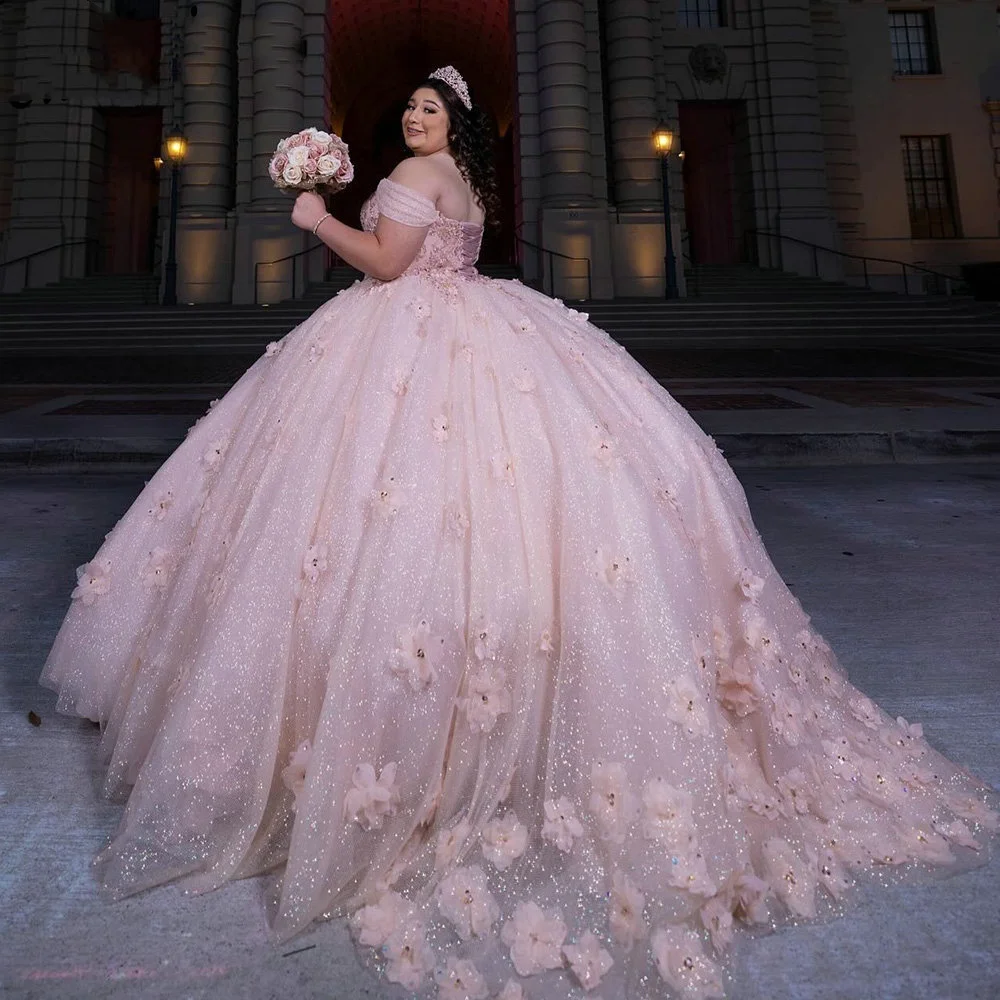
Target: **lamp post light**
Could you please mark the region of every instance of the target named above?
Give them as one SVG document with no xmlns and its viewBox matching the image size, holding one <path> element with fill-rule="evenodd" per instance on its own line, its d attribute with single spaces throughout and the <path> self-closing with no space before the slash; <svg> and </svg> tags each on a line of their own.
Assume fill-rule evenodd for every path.
<svg viewBox="0 0 1000 1000">
<path fill-rule="evenodd" d="M 164 274 L 165 279 L 164 283 L 163 304 L 173 306 L 177 304 L 176 284 L 177 280 L 176 238 L 179 201 L 179 177 L 182 164 L 187 152 L 187 139 L 175 128 L 165 139 L 163 148 L 166 160 L 170 163 L 171 173 L 170 212 L 168 240 L 168 251 Z"/>
<path fill-rule="evenodd" d="M 665 235 L 665 297 L 669 299 L 678 297 L 676 267 L 672 243 L 672 226 L 670 208 L 669 169 L 669 157 L 673 147 L 675 137 L 673 131 L 665 126 L 659 126 L 652 132 L 652 140 L 655 151 L 660 155 Z"/>
</svg>

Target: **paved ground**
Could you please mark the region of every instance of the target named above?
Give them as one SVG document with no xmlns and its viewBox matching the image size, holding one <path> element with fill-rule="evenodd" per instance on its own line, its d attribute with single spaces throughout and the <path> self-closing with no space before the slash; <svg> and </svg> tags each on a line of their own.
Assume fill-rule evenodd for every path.
<svg viewBox="0 0 1000 1000">
<path fill-rule="evenodd" d="M 0 554 L 0 886 L 5 924 L 0 939 L 0 994 L 14 998 L 154 998 L 345 1000 L 357 997 L 390 997 L 359 968 L 341 924 L 325 924 L 280 949 L 267 942 L 258 880 L 234 884 L 203 898 L 187 898 L 169 886 L 119 904 L 97 898 L 87 861 L 112 831 L 120 808 L 97 798 L 96 731 L 91 725 L 53 714 L 54 696 L 34 683 L 65 606 L 75 566 L 87 558 L 141 484 L 141 472 L 78 476 L 8 469 L 0 472 L 0 509 L 5 517 Z M 750 470 L 741 473 L 756 517 L 776 563 L 860 686 L 891 712 L 922 721 L 932 742 L 1000 788 L 1000 686 L 997 566 L 1000 562 L 1000 464 L 956 465 Z M 933 886 L 864 893 L 849 917 L 821 926 L 803 926 L 739 946 L 731 1000 L 993 1000 L 1000 995 L 1000 859 Z M 41 726 L 29 725 L 28 711 L 39 713 Z"/>
<path fill-rule="evenodd" d="M 942 346 L 934 347 L 851 349 L 684 349 L 635 351 L 635 355 L 688 409 L 737 466 L 864 464 L 1000 458 L 1000 349 Z M 111 358 L 3 358 L 0 379 L 0 466 L 158 464 L 182 438 L 186 429 L 255 359 L 251 354 Z"/>
</svg>

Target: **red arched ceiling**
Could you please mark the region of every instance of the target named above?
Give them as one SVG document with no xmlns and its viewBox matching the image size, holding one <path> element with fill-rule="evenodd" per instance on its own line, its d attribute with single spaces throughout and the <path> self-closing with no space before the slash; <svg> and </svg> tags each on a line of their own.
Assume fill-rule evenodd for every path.
<svg viewBox="0 0 1000 1000">
<path fill-rule="evenodd" d="M 391 102 L 403 99 L 411 87 L 439 65 L 453 64 L 470 84 L 474 100 L 491 112 L 504 133 L 513 115 L 513 66 L 510 49 L 510 0 L 329 0 L 330 76 L 333 130 L 339 131 L 358 98 L 367 109 L 385 108 Z"/>
</svg>

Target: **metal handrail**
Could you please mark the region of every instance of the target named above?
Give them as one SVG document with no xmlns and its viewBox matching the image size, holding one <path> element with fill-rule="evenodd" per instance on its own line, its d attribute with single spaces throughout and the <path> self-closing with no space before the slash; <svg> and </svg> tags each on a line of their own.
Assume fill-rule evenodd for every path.
<svg viewBox="0 0 1000 1000">
<path fill-rule="evenodd" d="M 306 256 L 318 250 L 327 250 L 336 261 L 340 259 L 325 243 L 319 242 L 313 246 L 271 261 L 256 261 L 254 267 L 254 305 L 259 305 L 260 268 L 264 266 L 272 266 L 292 260 L 292 297 L 295 297 L 297 285 L 297 278 L 298 258 Z M 325 272 L 333 265 L 328 263 Z"/>
<path fill-rule="evenodd" d="M 861 261 L 865 289 L 872 290 L 868 266 L 869 262 L 889 264 L 900 267 L 903 281 L 903 294 L 910 295 L 907 269 L 917 272 L 930 275 L 945 282 L 946 295 L 952 295 L 952 283 L 960 286 L 963 282 L 954 276 L 922 266 L 903 261 L 887 258 L 856 254 L 837 250 L 794 237 L 769 231 L 749 229 L 744 233 L 746 238 L 758 236 L 788 241 L 812 249 L 813 273 L 818 279 L 819 273 L 818 255 L 820 251 L 844 258 Z"/>
<path fill-rule="evenodd" d="M 31 261 L 35 258 L 56 251 L 75 246 L 84 245 L 99 244 L 99 240 L 94 237 L 73 240 L 67 241 L 8 260 L 0 262 L 0 269 L 20 263 L 24 263 L 24 272 L 23 287 L 26 289 L 30 287 L 30 277 Z"/>
<path fill-rule="evenodd" d="M 586 300 L 592 300 L 592 279 L 591 262 L 589 257 L 575 257 L 542 247 L 527 240 L 515 233 L 513 238 L 519 243 L 547 255 L 549 278 L 548 289 L 550 293 L 554 294 L 555 288 L 554 283 L 553 258 L 555 257 L 574 262 L 583 262 L 586 266 L 587 296 Z"/>
</svg>

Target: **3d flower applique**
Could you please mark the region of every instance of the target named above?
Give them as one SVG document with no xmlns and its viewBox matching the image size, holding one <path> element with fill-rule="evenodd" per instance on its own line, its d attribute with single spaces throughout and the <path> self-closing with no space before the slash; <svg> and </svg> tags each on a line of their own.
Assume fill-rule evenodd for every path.
<svg viewBox="0 0 1000 1000">
<path fill-rule="evenodd" d="M 410 379 L 408 374 L 402 371 L 398 370 L 393 374 L 393 381 L 391 387 L 394 394 L 398 397 L 402 397 L 408 394 L 410 383 Z"/>
<path fill-rule="evenodd" d="M 429 319 L 432 313 L 432 307 L 428 301 L 420 297 L 416 297 L 407 302 L 407 307 L 411 314 L 421 323 Z"/>
<path fill-rule="evenodd" d="M 947 865 L 954 862 L 955 858 L 945 837 L 928 826 L 905 830 L 901 837 L 901 846 L 908 856 L 920 861 L 939 866 Z"/>
<path fill-rule="evenodd" d="M 767 923 L 768 918 L 768 908 L 767 903 L 771 893 L 770 885 L 763 879 L 748 871 L 737 876 L 733 884 L 733 914 L 744 923 L 751 924 Z"/>
<path fill-rule="evenodd" d="M 455 502 L 446 503 L 444 510 L 445 526 L 450 534 L 457 537 L 463 537 L 467 534 L 470 524 L 469 518 L 464 508 L 459 504 Z"/>
<path fill-rule="evenodd" d="M 265 350 L 265 355 L 268 357 L 273 357 L 280 353 L 282 349 L 282 342 L 278 341 L 272 341 L 267 344 Z"/>
<path fill-rule="evenodd" d="M 292 792 L 295 800 L 293 808 L 297 808 L 300 796 L 304 789 L 306 775 L 309 763 L 312 757 L 312 746 L 310 740 L 305 740 L 290 754 L 288 763 L 281 773 L 282 784 Z"/>
<path fill-rule="evenodd" d="M 763 854 L 770 885 L 775 894 L 794 916 L 812 919 L 816 914 L 815 892 L 817 885 L 817 876 L 814 866 L 802 860 L 789 843 L 781 838 L 770 838 L 763 844 Z"/>
<path fill-rule="evenodd" d="M 447 441 L 449 437 L 450 427 L 449 419 L 445 413 L 438 413 L 432 419 L 432 435 L 435 441 L 439 443 L 443 443 Z"/>
<path fill-rule="evenodd" d="M 434 975 L 435 981 L 438 985 L 437 1000 L 486 1000 L 488 991 L 485 980 L 471 961 L 453 956 L 449 956 L 444 967 L 436 969 Z"/>
<path fill-rule="evenodd" d="M 579 324 L 585 324 L 589 319 L 589 314 L 575 309 L 567 307 L 566 312 L 572 321 Z"/>
<path fill-rule="evenodd" d="M 433 635 L 429 622 L 425 619 L 420 619 L 414 626 L 401 630 L 397 635 L 397 646 L 391 655 L 390 668 L 395 675 L 405 678 L 414 691 L 425 690 L 437 678 L 437 663 L 445 645 L 445 637 Z"/>
<path fill-rule="evenodd" d="M 665 926 L 655 929 L 651 937 L 651 948 L 658 973 L 665 983 L 676 991 L 682 1000 L 720 1000 L 725 996 L 720 968 L 704 952 L 700 936 L 696 932 L 676 926 Z"/>
<path fill-rule="evenodd" d="M 666 717 L 680 726 L 690 735 L 706 735 L 710 730 L 710 719 L 706 701 L 695 680 L 687 674 L 669 681 L 664 685 L 667 696 L 665 711 Z"/>
<path fill-rule="evenodd" d="M 588 453 L 602 465 L 609 467 L 614 463 L 617 451 L 614 439 L 606 429 L 600 426 L 595 426 L 589 431 Z"/>
<path fill-rule="evenodd" d="M 413 919 L 415 911 L 412 903 L 396 892 L 386 891 L 373 903 L 360 908 L 350 917 L 349 926 L 356 941 L 365 947 L 378 948 L 385 944 L 386 940 L 403 925 Z"/>
<path fill-rule="evenodd" d="M 619 762 L 597 762 L 591 768 L 591 795 L 588 803 L 590 812 L 594 814 L 604 838 L 614 843 L 622 843 L 630 826 L 638 816 L 639 808 L 636 798 L 632 792 L 624 766 Z"/>
<path fill-rule="evenodd" d="M 151 551 L 141 571 L 140 578 L 145 588 L 162 590 L 167 587 L 172 567 L 172 555 L 169 549 L 157 546 Z"/>
<path fill-rule="evenodd" d="M 787 691 L 780 690 L 773 695 L 771 702 L 770 724 L 773 731 L 789 746 L 796 746 L 801 742 L 805 735 L 802 723 L 803 715 L 801 702 Z"/>
<path fill-rule="evenodd" d="M 372 763 L 365 762 L 356 766 L 352 780 L 352 787 L 346 794 L 344 804 L 344 818 L 348 821 L 353 820 L 367 830 L 380 828 L 384 817 L 393 815 L 399 800 L 399 793 L 395 781 L 397 765 L 394 761 L 385 765 L 377 777 Z"/>
<path fill-rule="evenodd" d="M 383 517 L 391 517 L 396 515 L 407 499 L 406 491 L 397 478 L 391 476 L 384 479 L 377 489 L 373 493 L 372 498 L 373 506 L 376 512 Z"/>
<path fill-rule="evenodd" d="M 673 845 L 670 850 L 668 873 L 668 881 L 673 887 L 684 890 L 696 896 L 709 897 L 717 893 L 717 886 L 709 874 L 705 858 L 692 832 L 685 845 Z"/>
<path fill-rule="evenodd" d="M 484 826 L 481 835 L 483 856 L 499 871 L 506 871 L 513 862 L 524 854 L 528 844 L 528 828 L 520 822 L 513 811 L 509 811 L 501 818 L 492 820 Z"/>
<path fill-rule="evenodd" d="M 743 637 L 746 644 L 752 649 L 756 651 L 769 660 L 778 652 L 778 644 L 775 637 L 773 627 L 760 616 L 754 616 L 745 624 Z"/>
<path fill-rule="evenodd" d="M 499 639 L 491 624 L 486 619 L 484 615 L 478 614 L 475 623 L 471 628 L 468 640 L 468 644 L 476 658 L 481 661 L 495 658 L 499 647 Z"/>
<path fill-rule="evenodd" d="M 519 983 L 512 979 L 508 979 L 501 990 L 493 1000 L 524 1000 L 523 989 Z"/>
<path fill-rule="evenodd" d="M 737 587 L 745 599 L 752 602 L 756 602 L 763 590 L 764 586 L 764 579 L 755 574 L 748 568 L 743 568 L 740 573 L 737 582 Z"/>
<path fill-rule="evenodd" d="M 849 707 L 852 715 L 868 728 L 873 730 L 878 728 L 882 722 L 882 717 L 876 705 L 864 695 L 858 694 L 849 701 Z"/>
<path fill-rule="evenodd" d="M 555 641 L 553 637 L 553 628 L 551 626 L 541 629 L 536 647 L 539 652 L 547 655 L 555 651 Z"/>
<path fill-rule="evenodd" d="M 642 819 L 643 834 L 646 838 L 669 844 L 684 844 L 694 832 L 691 793 L 675 787 L 661 777 L 656 777 L 647 782 L 642 793 L 643 812 Z"/>
<path fill-rule="evenodd" d="M 722 891 L 710 899 L 699 909 L 699 915 L 702 925 L 708 932 L 714 950 L 718 953 L 723 953 L 733 939 L 734 921 L 731 896 L 728 892 Z"/>
<path fill-rule="evenodd" d="M 586 931 L 575 944 L 563 945 L 563 953 L 576 980 L 584 990 L 589 992 L 599 986 L 601 980 L 613 964 L 613 957 L 602 945 L 600 941 L 592 931 Z"/>
<path fill-rule="evenodd" d="M 774 786 L 782 798 L 790 815 L 803 815 L 810 812 L 812 800 L 811 789 L 812 784 L 800 768 L 794 768 L 785 774 L 778 777 L 774 782 Z"/>
<path fill-rule="evenodd" d="M 435 955 L 427 940 L 425 926 L 413 918 L 405 922 L 390 935 L 382 946 L 382 952 L 386 959 L 385 976 L 391 982 L 398 983 L 406 989 L 414 991 L 420 988 L 427 974 L 433 969 L 435 962 Z"/>
<path fill-rule="evenodd" d="M 757 711 L 765 692 L 756 677 L 756 670 L 750 658 L 744 654 L 739 654 L 730 662 L 721 662 L 716 673 L 716 695 L 722 706 L 741 719 Z"/>
<path fill-rule="evenodd" d="M 712 641 L 713 649 L 717 658 L 723 661 L 727 661 L 731 655 L 732 645 L 732 639 L 730 634 L 720 616 L 716 615 L 713 618 L 713 626 Z"/>
<path fill-rule="evenodd" d="M 924 739 L 923 726 L 918 723 L 909 723 L 904 717 L 898 716 L 893 724 L 886 725 L 880 732 L 882 742 L 889 748 L 900 751 L 904 756 L 917 757 L 922 756 L 926 753 L 927 745 Z"/>
<path fill-rule="evenodd" d="M 612 886 L 609 903 L 609 929 L 613 941 L 627 952 L 631 950 L 636 942 L 645 937 L 648 929 L 644 916 L 645 896 L 623 872 L 615 871 L 612 877 Z"/>
<path fill-rule="evenodd" d="M 500 915 L 499 906 L 489 890 L 485 874 L 480 866 L 458 868 L 440 882 L 435 893 L 435 897 L 439 911 L 452 925 L 463 942 L 471 937 L 482 938 L 489 934 Z"/>
<path fill-rule="evenodd" d="M 222 461 L 225 455 L 227 448 L 227 442 L 223 439 L 216 439 L 207 447 L 201 458 L 202 462 L 208 470 L 212 470 L 216 469 Z"/>
<path fill-rule="evenodd" d="M 492 456 L 490 460 L 490 468 L 492 477 L 496 480 L 510 485 L 514 485 L 514 462 L 512 457 L 505 453 L 497 453 Z"/>
<path fill-rule="evenodd" d="M 699 674 L 703 676 L 707 675 L 710 668 L 714 662 L 715 658 L 710 644 L 701 634 L 696 634 L 692 637 L 691 646 L 693 660 Z"/>
<path fill-rule="evenodd" d="M 632 581 L 633 575 L 631 557 L 613 553 L 603 546 L 599 546 L 592 552 L 592 568 L 595 575 L 603 584 L 613 591 L 619 591 Z"/>
<path fill-rule="evenodd" d="M 833 900 L 840 900 L 853 883 L 833 849 L 824 846 L 814 855 L 809 856 L 816 869 L 819 883 Z"/>
<path fill-rule="evenodd" d="M 465 713 L 468 724 L 473 731 L 488 733 L 492 731 L 500 715 L 509 712 L 511 707 L 511 695 L 506 686 L 506 671 L 500 666 L 484 665 L 467 679 L 465 696 L 459 700 L 459 706 Z"/>
<path fill-rule="evenodd" d="M 526 367 L 522 366 L 520 370 L 513 376 L 513 383 L 516 389 L 522 393 L 531 393 L 536 389 L 538 384 L 535 375 Z"/>
<path fill-rule="evenodd" d="M 530 334 L 535 332 L 536 328 L 534 322 L 526 316 L 522 316 L 514 322 L 514 329 L 517 333 L 524 334 Z"/>
<path fill-rule="evenodd" d="M 158 521 L 163 521 L 167 513 L 174 503 L 174 495 L 172 491 L 168 490 L 159 495 L 153 502 L 148 511 L 149 515 Z"/>
<path fill-rule="evenodd" d="M 974 850 L 981 850 L 982 844 L 976 840 L 968 826 L 962 820 L 955 820 L 951 822 L 938 821 L 934 823 L 933 827 L 936 832 L 946 838 L 957 846 Z"/>
<path fill-rule="evenodd" d="M 310 362 L 314 363 L 320 360 L 323 356 L 325 352 L 325 346 L 319 341 L 313 341 L 310 345 L 307 353 L 307 357 Z"/>
<path fill-rule="evenodd" d="M 307 547 L 303 562 L 303 576 L 311 583 L 316 583 L 321 575 L 328 567 L 328 547 L 326 543 L 320 542 Z"/>
<path fill-rule="evenodd" d="M 575 841 L 584 835 L 584 829 L 576 814 L 574 804 L 565 795 L 556 800 L 545 800 L 543 806 L 545 818 L 541 831 L 542 838 L 551 843 L 564 853 L 571 851 Z"/>
<path fill-rule="evenodd" d="M 440 831 L 437 837 L 435 847 L 435 870 L 441 870 L 447 868 L 454 862 L 470 835 L 471 827 L 468 821 L 462 820 L 453 826 Z"/>
<path fill-rule="evenodd" d="M 501 930 L 501 940 L 509 947 L 511 960 L 517 973 L 521 976 L 528 976 L 563 966 L 562 946 L 567 934 L 567 927 L 558 908 L 545 912 L 539 905 L 532 901 L 518 903 L 511 918 L 506 921 Z"/>
</svg>

